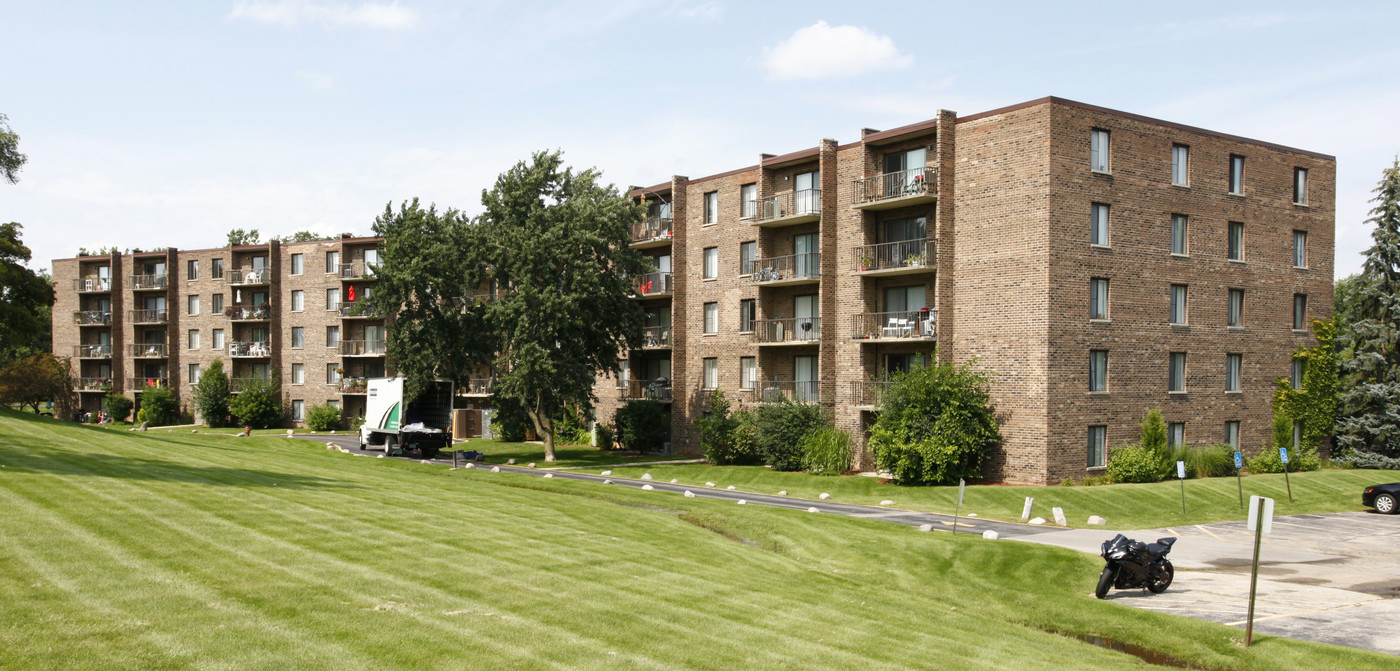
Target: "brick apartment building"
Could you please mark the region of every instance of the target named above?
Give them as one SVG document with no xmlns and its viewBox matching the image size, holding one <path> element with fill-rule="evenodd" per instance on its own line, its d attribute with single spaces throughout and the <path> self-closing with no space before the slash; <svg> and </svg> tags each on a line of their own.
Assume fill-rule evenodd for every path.
<svg viewBox="0 0 1400 671">
<path fill-rule="evenodd" d="M 705 411 L 709 389 L 721 389 L 742 408 L 784 396 L 827 404 L 839 425 L 862 441 L 889 373 L 933 357 L 995 372 L 993 397 L 1005 442 L 986 475 L 1011 482 L 1050 483 L 1095 472 L 1114 446 L 1135 440 L 1144 411 L 1161 408 L 1173 443 L 1234 443 L 1253 453 L 1271 440 L 1271 395 L 1276 378 L 1299 375 L 1290 353 L 1314 342 L 1307 324 L 1331 316 L 1334 236 L 1335 158 L 1052 97 L 963 117 L 943 110 L 931 120 L 885 131 L 864 129 L 855 143 L 822 140 L 815 146 L 700 179 L 681 177 L 630 194 L 649 205 L 649 220 L 633 229 L 633 245 L 653 258 L 657 272 L 640 280 L 638 295 L 648 314 L 647 345 L 626 355 L 621 378 L 599 379 L 600 418 L 632 399 L 659 399 L 671 406 L 673 449 L 698 450 L 694 421 Z"/>
</svg>

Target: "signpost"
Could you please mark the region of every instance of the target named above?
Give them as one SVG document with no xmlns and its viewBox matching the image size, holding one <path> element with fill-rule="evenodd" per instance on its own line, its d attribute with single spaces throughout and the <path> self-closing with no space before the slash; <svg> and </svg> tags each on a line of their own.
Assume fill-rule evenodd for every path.
<svg viewBox="0 0 1400 671">
<path fill-rule="evenodd" d="M 1237 450 L 1234 454 L 1234 461 L 1237 477 L 1237 487 L 1239 494 L 1239 498 L 1240 508 L 1243 509 L 1244 505 L 1242 490 L 1241 471 L 1243 464 L 1242 453 Z"/>
<path fill-rule="evenodd" d="M 1247 529 L 1255 532 L 1255 537 L 1247 620 L 1246 635 L 1246 648 L 1252 644 L 1252 628 L 1256 595 L 1257 579 L 1262 534 L 1270 533 L 1274 503 L 1273 499 L 1257 496 L 1251 496 L 1250 505 L 1247 521 Z"/>
<path fill-rule="evenodd" d="M 1287 491 L 1291 505 L 1293 502 L 1293 498 L 1291 494 L 1291 483 L 1289 482 L 1288 469 L 1289 458 L 1288 457 L 1287 448 L 1279 448 L 1280 456 L 1283 466 Z"/>
<path fill-rule="evenodd" d="M 955 512 L 955 518 L 953 526 L 953 533 L 955 534 L 957 529 L 958 519 L 960 512 L 960 508 L 962 504 L 964 496 L 965 482 L 961 477 L 959 481 L 959 486 Z"/>
<path fill-rule="evenodd" d="M 1182 510 L 1183 516 L 1186 512 L 1186 508 L 1184 490 L 1185 468 L 1184 461 L 1177 461 L 1177 472 L 1181 485 Z"/>
</svg>

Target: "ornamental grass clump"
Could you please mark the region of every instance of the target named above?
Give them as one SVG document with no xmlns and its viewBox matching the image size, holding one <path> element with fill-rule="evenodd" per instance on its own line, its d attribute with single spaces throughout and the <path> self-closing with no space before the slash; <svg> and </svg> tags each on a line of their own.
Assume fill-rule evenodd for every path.
<svg viewBox="0 0 1400 671">
<path fill-rule="evenodd" d="M 802 470 L 815 475 L 840 475 L 846 473 L 850 468 L 852 453 L 849 434 L 842 430 L 834 428 L 824 428 L 810 434 L 802 441 Z"/>
</svg>

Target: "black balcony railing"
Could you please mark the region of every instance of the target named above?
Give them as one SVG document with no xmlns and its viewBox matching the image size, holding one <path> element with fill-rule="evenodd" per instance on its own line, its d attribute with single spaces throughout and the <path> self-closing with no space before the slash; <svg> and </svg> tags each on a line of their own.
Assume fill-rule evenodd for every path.
<svg viewBox="0 0 1400 671">
<path fill-rule="evenodd" d="M 852 315 L 851 338 L 856 339 L 933 339 L 936 335 L 936 311 L 925 308 L 918 310 L 870 313 Z"/>
<path fill-rule="evenodd" d="M 226 271 L 225 276 L 226 282 L 231 285 L 247 286 L 254 285 L 265 285 L 270 283 L 270 271 L 266 268 L 245 268 Z"/>
<path fill-rule="evenodd" d="M 852 405 L 863 407 L 876 407 L 880 405 L 883 395 L 890 385 L 889 381 L 850 381 L 850 401 Z"/>
<path fill-rule="evenodd" d="M 162 324 L 167 322 L 168 318 L 167 311 L 163 309 L 140 309 L 129 311 L 129 317 L 133 324 Z"/>
<path fill-rule="evenodd" d="M 871 203 L 898 198 L 923 195 L 932 195 L 936 193 L 935 183 L 938 177 L 937 170 L 926 167 L 919 167 L 896 172 L 887 173 L 856 180 L 858 204 Z"/>
<path fill-rule="evenodd" d="M 342 340 L 340 343 L 341 356 L 383 356 L 386 352 L 386 344 L 384 340 L 380 339 L 378 340 Z"/>
<path fill-rule="evenodd" d="M 464 395 L 479 396 L 491 395 L 494 385 L 494 378 L 474 378 L 468 380 L 468 384 L 464 388 L 460 390 Z"/>
<path fill-rule="evenodd" d="M 639 296 L 651 296 L 669 294 L 672 292 L 672 273 L 668 272 L 652 272 L 641 276 L 636 285 Z"/>
<path fill-rule="evenodd" d="M 110 359 L 112 356 L 112 346 L 109 344 L 89 344 L 85 345 L 77 345 L 73 347 L 74 357 L 82 359 Z"/>
<path fill-rule="evenodd" d="M 138 393 L 145 389 L 167 387 L 169 386 L 169 380 L 165 377 L 134 377 L 126 379 L 126 386 L 128 390 Z"/>
<path fill-rule="evenodd" d="M 899 269 L 929 268 L 933 258 L 934 244 L 927 237 L 908 240 L 855 247 L 856 272 L 868 272 Z"/>
<path fill-rule="evenodd" d="M 254 306 L 236 305 L 226 307 L 224 313 L 231 321 L 266 321 L 270 319 L 270 307 L 267 303 Z"/>
<path fill-rule="evenodd" d="M 361 260 L 340 264 L 340 275 L 342 279 L 352 280 L 367 279 L 371 279 L 373 275 L 373 268 Z"/>
<path fill-rule="evenodd" d="M 342 377 L 338 383 L 341 394 L 365 394 L 367 390 L 367 378 L 361 377 Z"/>
<path fill-rule="evenodd" d="M 672 400 L 672 389 L 670 380 L 665 377 L 652 380 L 627 380 L 618 386 L 619 400 L 645 400 L 668 401 Z"/>
<path fill-rule="evenodd" d="M 259 341 L 232 341 L 229 345 L 229 356 L 240 358 L 265 358 L 271 356 L 270 341 L 261 340 Z"/>
<path fill-rule="evenodd" d="M 758 382 L 757 387 L 749 392 L 755 395 L 756 400 L 762 403 L 779 402 L 785 399 L 793 401 L 813 403 L 820 402 L 820 395 L 819 382 L 804 380 L 778 380 L 762 380 Z"/>
<path fill-rule="evenodd" d="M 653 217 L 640 222 L 636 222 L 630 225 L 629 230 L 631 242 L 636 243 L 671 240 L 673 236 L 673 226 L 671 218 Z"/>
<path fill-rule="evenodd" d="M 134 343 L 129 345 L 129 352 L 132 357 L 137 358 L 164 358 L 168 356 L 168 345 L 165 343 Z"/>
<path fill-rule="evenodd" d="M 74 390 L 81 392 L 111 392 L 114 388 L 112 378 L 91 377 L 75 378 Z"/>
<path fill-rule="evenodd" d="M 167 275 L 163 273 L 153 274 L 131 275 L 130 280 L 131 286 L 133 290 L 163 290 L 167 288 Z"/>
<path fill-rule="evenodd" d="M 73 280 L 74 284 L 74 291 L 81 293 L 104 292 L 110 292 L 112 288 L 111 278 L 78 278 Z"/>
<path fill-rule="evenodd" d="M 112 320 L 112 314 L 110 311 L 91 310 L 87 311 L 77 311 L 73 312 L 75 324 L 82 326 L 101 326 L 110 325 Z"/>
<path fill-rule="evenodd" d="M 652 326 L 650 327 L 645 327 L 643 333 L 643 348 L 650 349 L 671 348 L 672 326 Z"/>
<path fill-rule="evenodd" d="M 754 320 L 754 342 L 762 344 L 790 343 L 797 344 L 815 344 L 820 338 L 820 317 L 801 317 L 759 320 Z"/>
<path fill-rule="evenodd" d="M 816 279 L 820 278 L 820 253 L 805 253 L 791 255 L 754 259 L 749 279 L 755 283 L 764 283 Z"/>
<path fill-rule="evenodd" d="M 754 223 L 770 222 L 789 218 L 819 216 L 821 209 L 821 191 L 817 189 L 805 189 L 796 191 L 790 191 L 766 197 L 758 201 L 756 211 L 753 217 Z"/>
</svg>

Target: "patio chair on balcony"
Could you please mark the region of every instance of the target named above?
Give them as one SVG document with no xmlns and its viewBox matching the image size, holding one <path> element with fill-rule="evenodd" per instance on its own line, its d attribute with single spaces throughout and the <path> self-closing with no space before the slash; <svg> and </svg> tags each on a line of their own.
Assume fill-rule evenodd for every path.
<svg viewBox="0 0 1400 671">
<path fill-rule="evenodd" d="M 913 335 L 913 325 L 909 319 L 903 318 L 895 318 L 891 317 L 888 321 L 887 326 L 882 329 L 882 337 L 887 338 L 892 338 L 909 337 Z"/>
</svg>

